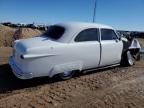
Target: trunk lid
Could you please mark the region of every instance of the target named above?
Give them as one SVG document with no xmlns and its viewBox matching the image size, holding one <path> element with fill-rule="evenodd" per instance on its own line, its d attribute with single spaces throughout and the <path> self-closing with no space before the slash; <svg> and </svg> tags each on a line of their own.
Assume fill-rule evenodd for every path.
<svg viewBox="0 0 144 108">
<path fill-rule="evenodd" d="M 58 42 L 50 40 L 48 37 L 43 37 L 45 36 L 41 37 L 43 36 L 39 37 L 36 37 L 28 39 L 24 39 L 16 41 L 14 44 L 14 49 L 23 54 L 28 53 L 26 52 L 30 49 L 33 49 L 40 48 L 38 49 L 43 48 L 48 48 L 58 44 Z"/>
</svg>

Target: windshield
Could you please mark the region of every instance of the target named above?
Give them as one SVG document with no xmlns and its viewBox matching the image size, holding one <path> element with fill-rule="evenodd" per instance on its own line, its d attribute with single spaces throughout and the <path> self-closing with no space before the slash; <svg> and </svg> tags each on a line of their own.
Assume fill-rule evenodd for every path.
<svg viewBox="0 0 144 108">
<path fill-rule="evenodd" d="M 46 32 L 43 34 L 46 36 L 56 40 L 60 38 L 61 38 L 61 37 L 64 33 L 65 30 L 64 27 L 59 26 L 55 25 L 54 26 L 50 26 Z"/>
</svg>

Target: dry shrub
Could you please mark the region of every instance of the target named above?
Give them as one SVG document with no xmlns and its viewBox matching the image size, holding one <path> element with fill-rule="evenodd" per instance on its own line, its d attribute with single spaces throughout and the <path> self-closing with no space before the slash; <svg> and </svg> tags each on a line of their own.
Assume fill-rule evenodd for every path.
<svg viewBox="0 0 144 108">
<path fill-rule="evenodd" d="M 11 28 L 3 25 L 0 25 L 0 47 L 7 47 L 12 45 L 12 42 L 14 33 L 14 29 Z"/>
<path fill-rule="evenodd" d="M 29 38 L 42 34 L 42 32 L 40 30 L 28 28 L 20 28 L 17 30 L 16 31 L 14 35 L 14 39 L 16 40 L 17 39 L 24 39 Z"/>
</svg>

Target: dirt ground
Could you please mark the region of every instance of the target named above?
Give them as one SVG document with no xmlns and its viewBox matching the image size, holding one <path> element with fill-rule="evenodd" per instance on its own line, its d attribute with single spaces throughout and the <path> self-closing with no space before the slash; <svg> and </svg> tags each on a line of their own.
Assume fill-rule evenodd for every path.
<svg viewBox="0 0 144 108">
<path fill-rule="evenodd" d="M 136 63 L 134 66 L 130 67 L 117 67 L 101 70 L 95 71 L 85 74 L 78 74 L 73 78 L 69 80 L 63 81 L 54 78 L 52 79 L 46 78 L 48 77 L 42 78 L 38 78 L 30 80 L 20 80 L 16 78 L 15 77 L 12 73 L 10 67 L 6 64 L 0 66 L 0 108 L 12 108 L 10 107 L 21 108 L 57 108 L 144 108 L 144 62 L 142 59 L 141 61 Z M 10 52 L 10 49 L 6 49 L 2 51 L 6 53 Z M 0 49 L 0 54 L 2 50 L 3 49 Z M 1 54 L 2 55 L 0 56 L 5 55 L 7 54 Z"/>
<path fill-rule="evenodd" d="M 142 38 L 138 38 L 138 40 L 142 48 L 143 47 L 144 49 L 144 39 Z"/>
<path fill-rule="evenodd" d="M 6 26 L 0 24 L 0 47 L 11 47 L 12 46 L 12 42 L 17 39 L 25 39 L 30 38 L 41 34 L 45 31 L 41 31 L 37 29 L 27 28 L 13 28 Z"/>
</svg>

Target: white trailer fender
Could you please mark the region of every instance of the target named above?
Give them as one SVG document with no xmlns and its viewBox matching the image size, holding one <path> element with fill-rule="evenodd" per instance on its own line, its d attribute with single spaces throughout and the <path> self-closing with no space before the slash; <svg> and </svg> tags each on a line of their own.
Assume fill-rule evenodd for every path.
<svg viewBox="0 0 144 108">
<path fill-rule="evenodd" d="M 68 71 L 72 71 L 77 70 L 81 71 L 82 70 L 83 62 L 81 61 L 75 61 L 73 62 L 69 62 L 62 64 L 55 65 L 49 75 L 49 77 L 52 77 L 57 74 Z"/>
</svg>

